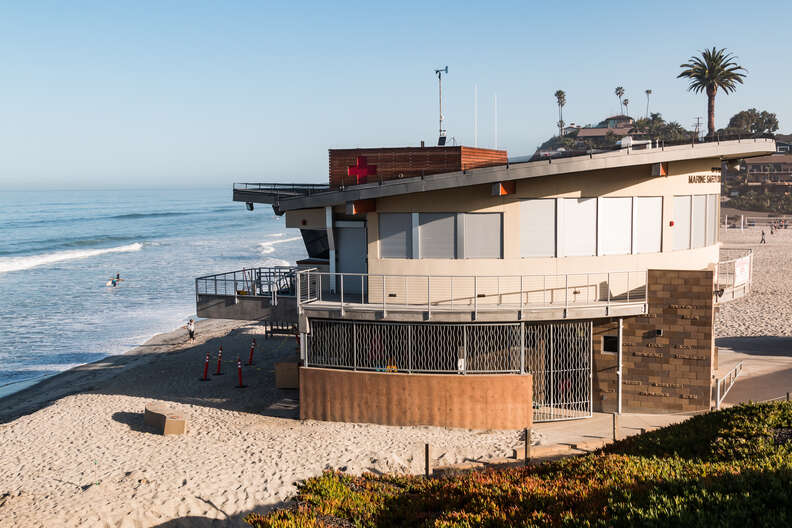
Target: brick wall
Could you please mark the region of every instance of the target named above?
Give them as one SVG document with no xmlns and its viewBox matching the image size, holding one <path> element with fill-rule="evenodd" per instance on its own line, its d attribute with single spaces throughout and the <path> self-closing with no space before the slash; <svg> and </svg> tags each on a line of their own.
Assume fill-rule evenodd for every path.
<svg viewBox="0 0 792 528">
<path fill-rule="evenodd" d="M 702 410 L 710 407 L 712 373 L 716 365 L 713 331 L 713 272 L 709 270 L 696 271 L 674 270 L 650 270 L 648 276 L 648 311 L 647 315 L 625 318 L 623 326 L 623 363 L 622 412 L 647 412 L 652 413 Z M 618 323 L 614 320 L 594 321 L 594 385 L 593 401 L 595 411 L 612 412 L 617 409 L 617 355 L 602 352 L 602 335 L 616 335 Z M 657 336 L 657 330 L 662 330 L 662 335 Z"/>
</svg>

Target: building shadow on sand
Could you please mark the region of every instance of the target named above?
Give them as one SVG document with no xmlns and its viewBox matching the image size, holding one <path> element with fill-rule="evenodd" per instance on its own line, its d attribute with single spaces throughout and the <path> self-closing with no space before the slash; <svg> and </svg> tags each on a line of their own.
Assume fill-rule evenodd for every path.
<svg viewBox="0 0 792 528">
<path fill-rule="evenodd" d="M 784 336 L 749 336 L 747 337 L 723 337 L 714 339 L 717 347 L 730 349 L 738 353 L 750 355 L 773 356 L 792 356 L 792 337 Z"/>
<path fill-rule="evenodd" d="M 77 394 L 100 394 L 129 396 L 169 403 L 193 405 L 273 417 L 297 419 L 299 415 L 298 391 L 275 388 L 275 362 L 297 359 L 296 343 L 293 336 L 284 335 L 265 338 L 263 325 L 253 324 L 233 329 L 225 335 L 191 345 L 186 344 L 178 331 L 167 335 L 157 342 L 151 342 L 136 349 L 135 353 L 113 356 L 66 371 L 3 399 L 0 411 L 0 424 L 8 422 L 46 407 L 61 398 Z M 147 431 L 142 424 L 142 408 L 117 413 L 112 417 L 115 421 L 129 425 L 134 430 Z M 251 343 L 254 336 L 257 342 L 253 365 L 247 365 Z M 210 356 L 208 381 L 201 381 L 207 352 Z M 216 375 L 219 346 L 223 348 L 221 375 Z M 238 359 L 242 366 L 243 383 L 247 388 L 238 388 Z"/>
<path fill-rule="evenodd" d="M 249 527 L 250 525 L 244 521 L 244 518 L 251 513 L 265 514 L 273 510 L 285 507 L 290 503 L 287 501 L 283 501 L 270 505 L 257 507 L 251 510 L 231 515 L 227 514 L 208 500 L 198 497 L 222 515 L 222 518 L 213 518 L 201 516 L 187 516 L 174 519 L 153 526 L 153 528 L 205 528 L 228 527 Z"/>
</svg>

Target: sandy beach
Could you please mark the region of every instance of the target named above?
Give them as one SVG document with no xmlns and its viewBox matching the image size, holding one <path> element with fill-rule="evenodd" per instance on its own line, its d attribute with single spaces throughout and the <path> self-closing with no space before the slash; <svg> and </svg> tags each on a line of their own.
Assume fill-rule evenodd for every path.
<svg viewBox="0 0 792 528">
<path fill-rule="evenodd" d="M 288 498 L 295 490 L 294 483 L 331 467 L 353 472 L 421 472 L 424 442 L 431 444 L 433 465 L 506 457 L 519 440 L 519 432 L 450 430 L 431 427 L 392 427 L 297 420 L 297 393 L 274 388 L 274 361 L 295 357 L 294 337 L 265 338 L 263 327 L 252 322 L 200 321 L 196 345 L 187 344 L 184 329 L 160 335 L 126 354 L 75 368 L 0 401 L 0 526 L 169 526 L 241 526 L 244 514 L 264 511 Z M 753 248 L 756 252 L 752 295 L 721 308 L 717 323 L 719 347 L 758 335 L 743 351 L 757 355 L 773 340 L 792 335 L 790 292 L 792 229 L 768 236 L 768 245 L 758 247 L 758 230 L 721 232 L 725 246 Z M 143 425 L 142 412 L 147 402 L 167 402 L 187 415 L 189 422 L 186 435 L 165 437 L 154 434 Z M 248 389 L 234 389 L 237 355 L 246 358 L 252 336 L 259 342 L 255 366 L 243 369 Z M 213 372 L 219 344 L 224 347 L 224 374 L 204 383 L 199 381 L 205 354 L 211 351 Z M 784 361 L 788 360 L 785 350 L 775 351 Z"/>
<path fill-rule="evenodd" d="M 274 389 L 274 361 L 296 354 L 294 337 L 265 338 L 262 326 L 224 321 L 201 321 L 195 346 L 187 346 L 184 329 L 161 335 L 133 351 L 68 371 L 3 400 L 0 412 L 0 526 L 210 526 L 245 525 L 240 518 L 251 511 L 263 511 L 293 494 L 295 482 L 332 467 L 353 472 L 422 472 L 424 442 L 431 443 L 434 464 L 460 463 L 469 458 L 507 457 L 518 440 L 519 431 L 476 432 L 425 427 L 392 427 L 297 420 L 297 392 Z M 143 424 L 142 413 L 147 402 L 167 402 L 188 416 L 188 434 L 165 437 L 151 433 Z M 212 351 L 212 373 L 216 365 L 216 351 L 221 342 L 225 353 L 224 374 L 202 384 L 199 380 L 206 351 Z M 236 355 L 246 358 L 253 335 L 260 344 L 255 366 L 243 369 L 247 389 L 236 389 Z"/>
</svg>

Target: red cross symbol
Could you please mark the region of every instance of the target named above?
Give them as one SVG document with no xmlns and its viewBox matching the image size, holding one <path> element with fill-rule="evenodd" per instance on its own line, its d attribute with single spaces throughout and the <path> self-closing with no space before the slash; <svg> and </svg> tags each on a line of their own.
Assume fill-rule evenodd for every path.
<svg viewBox="0 0 792 528">
<path fill-rule="evenodd" d="M 368 165 L 366 156 L 358 156 L 356 166 L 348 166 L 348 176 L 356 176 L 356 184 L 360 184 L 367 183 L 367 177 L 370 175 L 377 175 L 377 165 Z"/>
</svg>

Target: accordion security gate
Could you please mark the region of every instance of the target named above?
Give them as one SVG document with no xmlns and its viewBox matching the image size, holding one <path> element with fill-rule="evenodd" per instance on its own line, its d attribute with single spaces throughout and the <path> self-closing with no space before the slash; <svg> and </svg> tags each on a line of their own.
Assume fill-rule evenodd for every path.
<svg viewBox="0 0 792 528">
<path fill-rule="evenodd" d="M 458 324 L 367 322 L 312 319 L 307 337 L 305 366 L 389 372 L 458 374 L 533 374 L 534 422 L 590 417 L 592 413 L 592 321 L 568 321 L 536 324 L 530 323 Z"/>
</svg>

